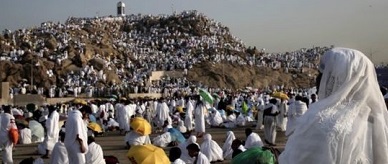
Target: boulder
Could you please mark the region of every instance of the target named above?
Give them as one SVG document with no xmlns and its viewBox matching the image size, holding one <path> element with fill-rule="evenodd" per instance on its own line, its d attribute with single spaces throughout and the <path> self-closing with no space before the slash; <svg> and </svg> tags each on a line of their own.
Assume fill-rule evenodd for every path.
<svg viewBox="0 0 388 164">
<path fill-rule="evenodd" d="M 98 70 L 101 70 L 105 68 L 105 61 L 101 59 L 95 58 L 92 59 L 88 61 L 89 65 L 94 66 L 92 67 Z"/>
</svg>

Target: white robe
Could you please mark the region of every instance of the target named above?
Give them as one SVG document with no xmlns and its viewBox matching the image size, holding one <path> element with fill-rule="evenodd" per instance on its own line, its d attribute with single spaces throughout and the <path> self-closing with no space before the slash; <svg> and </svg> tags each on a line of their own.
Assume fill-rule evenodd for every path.
<svg viewBox="0 0 388 164">
<path fill-rule="evenodd" d="M 88 151 L 87 138 L 88 137 L 87 132 L 87 126 L 86 126 L 84 121 L 82 118 L 82 113 L 78 110 L 74 110 L 70 112 L 69 111 L 69 115 L 67 119 L 65 128 L 66 132 L 64 143 L 68 153 L 69 163 L 73 164 L 82 164 L 86 162 L 85 159 L 85 153 L 81 153 L 80 149 L 80 145 L 76 139 L 78 134 L 80 139 L 82 139 L 82 143 L 86 150 L 86 152 Z"/>
<path fill-rule="evenodd" d="M 287 116 L 285 117 L 286 113 L 287 115 L 288 108 L 287 101 L 282 101 L 280 104 L 279 108 L 280 114 L 278 116 L 277 121 L 277 125 L 282 131 L 286 131 L 286 128 L 288 120 Z"/>
<path fill-rule="evenodd" d="M 186 106 L 186 110 L 185 121 L 184 120 L 185 124 L 185 125 L 188 131 L 191 131 L 193 128 L 193 112 L 194 108 L 192 102 L 190 101 L 188 101 Z"/>
<path fill-rule="evenodd" d="M 65 146 L 64 143 L 60 142 L 57 142 L 54 147 L 52 151 L 51 157 L 50 160 L 50 164 L 69 164 L 68 154 Z"/>
<path fill-rule="evenodd" d="M 186 164 L 184 161 L 178 158 L 179 159 L 177 159 L 173 162 L 170 164 Z"/>
<path fill-rule="evenodd" d="M 11 121 L 13 121 L 16 119 L 10 114 L 6 113 L 2 113 L 0 116 L 1 125 L 0 130 L 0 147 L 4 148 L 3 149 L 1 153 L 2 153 L 2 162 L 6 164 L 12 164 L 13 162 L 12 153 L 13 145 L 9 139 L 9 132 L 11 125 Z"/>
<path fill-rule="evenodd" d="M 178 121 L 178 125 L 177 129 L 182 133 L 186 133 L 187 132 L 187 128 L 184 126 L 184 122 L 181 120 Z"/>
<path fill-rule="evenodd" d="M 199 151 L 197 158 L 196 156 L 197 159 L 196 164 L 210 164 L 210 162 L 208 158 L 205 156 L 207 155 L 205 155 L 200 152 Z"/>
<path fill-rule="evenodd" d="M 292 104 L 290 106 L 288 113 L 288 119 L 286 131 L 286 136 L 289 136 L 294 132 L 296 123 L 298 118 L 302 116 L 307 110 L 307 105 L 303 102 L 299 100 L 300 101 L 296 101 Z"/>
<path fill-rule="evenodd" d="M 222 118 L 220 113 L 216 110 L 215 110 L 213 115 L 210 120 L 210 124 L 213 126 L 217 127 L 221 125 L 223 122 L 223 118 Z"/>
<path fill-rule="evenodd" d="M 43 144 L 44 152 L 48 149 L 50 154 L 51 152 L 51 151 L 56 143 L 57 143 L 59 136 L 60 127 L 59 126 L 59 115 L 57 111 L 53 111 L 48 119 L 47 119 L 45 124 L 46 128 L 46 136 L 44 142 L 41 144 Z M 38 147 L 39 149 L 39 146 Z"/>
<path fill-rule="evenodd" d="M 88 151 L 85 156 L 86 160 L 86 164 L 105 164 L 104 156 L 103 155 L 103 151 L 100 145 L 95 143 L 96 142 L 91 142 L 88 147 Z"/>
<path fill-rule="evenodd" d="M 168 119 L 169 115 L 169 109 L 166 103 L 164 102 L 161 103 L 160 102 L 157 108 L 156 115 L 156 122 L 158 126 L 158 127 L 162 127 L 164 123 L 164 121 L 166 121 Z"/>
<path fill-rule="evenodd" d="M 20 132 L 20 144 L 29 144 L 33 143 L 31 141 L 31 130 L 29 128 L 26 128 L 22 129 L 18 132 Z"/>
<path fill-rule="evenodd" d="M 237 126 L 245 126 L 246 124 L 246 120 L 242 113 L 237 117 L 236 122 Z"/>
<path fill-rule="evenodd" d="M 263 143 L 259 135 L 258 134 L 253 132 L 254 133 L 252 133 L 248 136 L 246 142 L 245 140 L 245 145 L 243 146 L 247 149 L 254 147 L 262 147 L 263 145 Z"/>
<path fill-rule="evenodd" d="M 234 131 L 228 131 L 227 133 L 227 137 L 222 148 L 223 152 L 223 155 L 224 159 L 232 159 L 233 149 L 231 147 L 233 140 L 237 139 L 236 138 L 233 132 Z"/>
<path fill-rule="evenodd" d="M 152 140 L 152 144 L 154 144 L 156 146 L 164 148 L 167 147 L 170 142 L 172 142 L 172 138 L 170 132 L 166 132 L 156 137 Z"/>
<path fill-rule="evenodd" d="M 131 131 L 127 133 L 125 137 L 125 142 L 126 142 L 130 145 L 132 146 L 137 145 L 142 145 L 150 143 L 150 140 L 148 134 L 147 136 L 143 136 L 139 134 L 134 131 Z"/>
<path fill-rule="evenodd" d="M 195 110 L 195 131 L 198 133 L 204 133 L 205 131 L 205 107 L 202 103 L 201 105 L 197 105 L 197 106 Z"/>
<path fill-rule="evenodd" d="M 213 140 L 210 134 L 206 134 L 205 136 L 204 134 L 204 140 L 202 144 L 201 145 L 201 152 L 207 157 L 210 162 L 221 161 L 223 160 L 223 152 L 221 147 Z"/>
<path fill-rule="evenodd" d="M 116 115 L 117 123 L 118 121 L 120 130 L 123 130 L 127 127 L 125 127 L 128 122 L 126 122 L 125 115 L 126 114 L 125 110 L 125 106 L 123 104 L 119 103 L 115 105 L 115 111 L 117 112 Z"/>
<path fill-rule="evenodd" d="M 189 145 L 193 143 L 196 143 L 197 141 L 197 140 L 196 136 L 190 136 L 185 142 L 178 145 L 179 149 L 180 147 L 181 153 L 181 159 L 187 163 L 189 164 L 193 163 L 194 159 L 193 158 L 189 156 L 188 152 L 189 151 L 185 148 Z"/>
</svg>

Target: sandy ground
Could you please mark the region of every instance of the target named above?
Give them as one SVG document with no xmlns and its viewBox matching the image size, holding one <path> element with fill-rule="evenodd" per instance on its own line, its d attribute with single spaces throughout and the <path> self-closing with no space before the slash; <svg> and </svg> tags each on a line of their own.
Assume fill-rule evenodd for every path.
<svg viewBox="0 0 388 164">
<path fill-rule="evenodd" d="M 129 163 L 125 154 L 129 151 L 125 148 L 124 137 L 116 131 L 113 132 L 108 132 L 103 136 L 96 138 L 96 142 L 102 146 L 105 155 L 113 155 L 117 157 L 121 163 Z M 29 145 L 17 145 L 14 151 L 13 158 L 15 163 L 19 163 L 23 159 L 31 157 L 36 158 L 40 156 L 36 153 L 37 151 L 37 144 L 31 144 Z M 212 134 L 212 139 L 214 140 L 222 147 L 223 143 L 226 138 L 226 133 L 229 129 L 217 128 L 208 128 L 206 132 Z M 286 140 L 286 138 L 283 132 L 278 131 L 277 136 L 277 145 L 276 147 L 283 151 Z M 246 138 L 244 132 L 245 127 L 241 127 L 239 128 L 233 129 L 236 137 L 243 140 Z M 264 134 L 263 130 L 253 130 L 261 136 L 262 140 L 264 140 Z M 202 139 L 198 139 L 197 143 L 202 144 Z M 164 148 L 167 154 L 170 148 Z M 230 163 L 230 161 L 224 161 L 218 163 Z M 45 159 L 45 163 L 49 163 L 49 159 Z M 156 135 L 152 133 L 151 138 Z"/>
</svg>

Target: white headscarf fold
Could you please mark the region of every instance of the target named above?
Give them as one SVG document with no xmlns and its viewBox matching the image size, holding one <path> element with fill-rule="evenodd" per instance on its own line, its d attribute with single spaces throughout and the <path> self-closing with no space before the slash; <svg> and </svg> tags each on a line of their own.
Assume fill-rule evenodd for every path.
<svg viewBox="0 0 388 164">
<path fill-rule="evenodd" d="M 289 138 L 284 151 L 280 157 L 280 163 L 314 163 L 318 164 L 337 163 L 345 164 L 358 163 L 366 163 L 383 164 L 388 163 L 388 127 L 387 129 L 388 118 L 387 109 L 384 103 L 384 99 L 380 92 L 373 63 L 363 54 L 356 50 L 341 48 L 335 48 L 325 53 L 320 64 L 320 69 L 322 76 L 318 94 L 320 101 L 311 105 L 309 110 L 299 119 L 293 135 Z"/>
<path fill-rule="evenodd" d="M 210 134 L 206 134 L 205 136 L 204 134 L 204 140 L 202 144 L 201 145 L 201 152 L 207 157 L 210 162 L 215 161 L 222 161 L 223 159 L 223 152 L 220 146 L 216 142 L 212 140 L 212 138 Z"/>
<path fill-rule="evenodd" d="M 233 140 L 237 139 L 236 138 L 233 132 L 234 131 L 228 131 L 227 133 L 227 137 L 224 144 L 222 148 L 223 152 L 223 155 L 224 159 L 232 159 L 232 157 L 233 151 L 231 147 Z"/>
</svg>

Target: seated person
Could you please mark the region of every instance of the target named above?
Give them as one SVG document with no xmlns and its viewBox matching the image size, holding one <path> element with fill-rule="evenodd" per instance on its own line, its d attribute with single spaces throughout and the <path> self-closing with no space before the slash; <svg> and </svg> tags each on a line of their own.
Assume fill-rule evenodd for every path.
<svg viewBox="0 0 388 164">
<path fill-rule="evenodd" d="M 194 143 L 190 144 L 189 144 L 186 148 L 188 152 L 190 157 L 195 159 L 193 163 L 194 164 L 209 164 L 210 162 L 206 156 L 200 152 L 200 148 L 198 144 Z"/>
<path fill-rule="evenodd" d="M 210 134 L 206 134 L 204 137 L 204 140 L 202 144 L 201 145 L 201 152 L 207 157 L 210 162 L 223 161 L 223 152 L 222 148 L 218 145 L 218 143 L 213 140 Z"/>
<path fill-rule="evenodd" d="M 128 150 L 131 146 L 136 145 L 142 145 L 149 144 L 151 143 L 148 135 L 144 136 L 143 136 L 139 134 L 133 130 L 131 128 L 131 131 L 126 134 L 125 139 L 125 140 Z"/>
<path fill-rule="evenodd" d="M 241 140 L 237 139 L 236 139 L 234 140 L 233 141 L 231 147 L 233 151 L 232 155 L 232 159 L 233 158 L 239 154 L 245 151 L 246 150 L 243 145 Z"/>
<path fill-rule="evenodd" d="M 252 132 L 252 129 L 248 128 L 245 131 L 245 132 L 247 139 L 245 142 L 245 146 L 243 146 L 247 149 L 254 147 L 262 147 L 264 145 L 260 137 L 257 133 Z"/>
<path fill-rule="evenodd" d="M 180 159 L 181 153 L 181 151 L 179 147 L 174 147 L 170 149 L 169 154 L 169 159 L 171 163 L 172 164 L 185 164 L 185 162 L 184 161 Z"/>
</svg>

